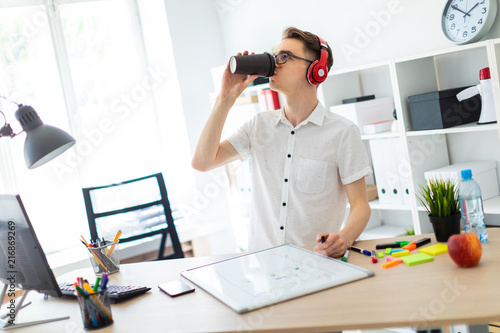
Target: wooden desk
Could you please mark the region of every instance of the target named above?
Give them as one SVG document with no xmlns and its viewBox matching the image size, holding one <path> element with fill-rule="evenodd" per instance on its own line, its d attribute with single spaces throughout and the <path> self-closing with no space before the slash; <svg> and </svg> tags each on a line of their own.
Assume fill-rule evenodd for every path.
<svg viewBox="0 0 500 333">
<path fill-rule="evenodd" d="M 351 252 L 348 262 L 373 270 L 376 276 L 370 278 L 271 306 L 242 315 L 238 314 L 199 288 L 193 293 L 173 299 L 158 291 L 157 284 L 179 278 L 179 271 L 220 260 L 229 256 L 203 257 L 122 265 L 120 273 L 111 275 L 110 283 L 145 285 L 153 288 L 149 293 L 126 302 L 113 305 L 112 310 L 115 323 L 99 332 L 233 332 L 237 331 L 288 332 L 327 332 L 354 329 L 366 329 L 415 326 L 425 328 L 463 323 L 468 324 L 485 324 L 493 320 L 500 320 L 500 229 L 489 229 L 489 241 L 483 245 L 483 256 L 478 267 L 465 269 L 454 264 L 447 253 L 437 256 L 433 262 L 409 267 L 403 264 L 387 270 L 381 268 L 382 259 L 376 264 L 372 264 L 370 257 Z M 34 302 L 19 314 L 18 321 L 31 320 L 46 316 L 50 317 L 70 315 L 71 319 L 17 330 L 15 332 L 82 332 L 82 322 L 76 300 L 51 298 L 43 300 L 41 295 L 34 293 L 28 297 Z M 91 269 L 66 274 L 60 281 L 73 281 L 77 275 L 94 278 Z M 371 250 L 378 243 L 390 242 L 398 239 L 361 241 L 355 245 Z M 435 243 L 433 234 L 398 238 L 407 240 L 431 237 Z"/>
</svg>

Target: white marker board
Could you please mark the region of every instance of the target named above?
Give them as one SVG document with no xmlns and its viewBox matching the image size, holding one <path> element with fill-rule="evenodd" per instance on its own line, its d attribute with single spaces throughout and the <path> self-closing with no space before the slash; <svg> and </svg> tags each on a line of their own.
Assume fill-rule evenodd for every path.
<svg viewBox="0 0 500 333">
<path fill-rule="evenodd" d="M 264 250 L 243 255 L 181 272 L 181 275 L 197 285 L 239 313 L 243 313 L 263 307 L 365 278 L 375 275 L 372 271 L 289 244 L 286 244 Z"/>
</svg>

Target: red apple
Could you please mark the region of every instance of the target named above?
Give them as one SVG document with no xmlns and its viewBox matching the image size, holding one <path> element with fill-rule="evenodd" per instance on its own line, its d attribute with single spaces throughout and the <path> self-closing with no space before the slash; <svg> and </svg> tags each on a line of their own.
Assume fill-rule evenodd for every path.
<svg viewBox="0 0 500 333">
<path fill-rule="evenodd" d="M 466 233 L 453 235 L 448 239 L 447 245 L 448 247 L 448 252 L 453 261 L 460 267 L 472 267 L 476 266 L 479 262 L 481 258 L 482 252 L 482 246 L 479 238 L 476 234 L 472 233 Z"/>
</svg>

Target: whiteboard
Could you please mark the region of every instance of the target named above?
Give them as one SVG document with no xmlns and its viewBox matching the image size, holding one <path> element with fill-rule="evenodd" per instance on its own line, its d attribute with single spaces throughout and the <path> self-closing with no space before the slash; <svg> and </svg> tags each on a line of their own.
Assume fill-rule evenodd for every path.
<svg viewBox="0 0 500 333">
<path fill-rule="evenodd" d="M 375 276 L 372 271 L 289 244 L 283 245 L 221 261 L 180 272 L 183 276 L 221 301 L 238 313 L 245 313 L 263 307 L 365 278 Z"/>
</svg>

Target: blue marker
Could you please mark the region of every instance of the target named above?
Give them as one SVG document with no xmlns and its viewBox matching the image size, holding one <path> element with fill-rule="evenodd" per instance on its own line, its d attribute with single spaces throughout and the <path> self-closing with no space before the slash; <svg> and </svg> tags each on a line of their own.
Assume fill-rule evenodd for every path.
<svg viewBox="0 0 500 333">
<path fill-rule="evenodd" d="M 371 251 L 370 251 L 360 248 L 352 246 L 351 245 L 350 249 L 356 252 L 361 253 L 368 256 L 371 256 Z"/>
</svg>

